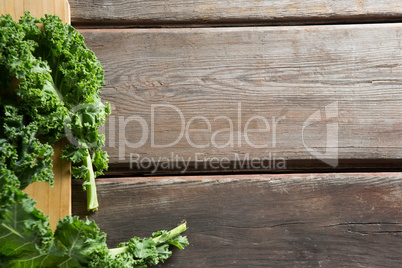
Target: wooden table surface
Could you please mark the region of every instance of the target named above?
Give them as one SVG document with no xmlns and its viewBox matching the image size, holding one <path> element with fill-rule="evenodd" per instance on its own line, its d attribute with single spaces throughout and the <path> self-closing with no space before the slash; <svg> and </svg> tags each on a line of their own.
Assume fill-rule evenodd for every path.
<svg viewBox="0 0 402 268">
<path fill-rule="evenodd" d="M 277 0 L 271 1 L 149 1 L 71 0 L 72 22 L 85 37 L 87 45 L 95 51 L 105 69 L 105 85 L 101 96 L 112 104 L 113 112 L 104 130 L 111 171 L 98 180 L 100 211 L 90 215 L 108 235 L 109 245 L 116 245 L 134 235 L 145 236 L 160 228 L 172 228 L 186 218 L 189 228 L 187 232 L 191 246 L 183 251 L 177 251 L 164 267 L 401 267 L 402 149 L 402 3 L 390 0 L 318 1 Z M 287 163 L 283 168 L 255 168 L 246 164 L 271 155 Z M 85 216 L 85 197 L 79 182 L 74 182 L 73 212 Z M 178 159 L 189 159 L 187 168 L 176 164 Z M 156 164 L 158 159 L 166 164 L 165 169 Z M 215 165 L 225 158 L 225 167 Z M 247 163 L 235 167 L 239 160 Z"/>
</svg>

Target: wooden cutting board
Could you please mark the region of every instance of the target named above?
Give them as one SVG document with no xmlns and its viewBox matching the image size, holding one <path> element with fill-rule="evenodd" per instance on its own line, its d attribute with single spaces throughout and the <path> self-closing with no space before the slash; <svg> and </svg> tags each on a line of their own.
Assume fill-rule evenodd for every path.
<svg viewBox="0 0 402 268">
<path fill-rule="evenodd" d="M 37 182 L 30 185 L 24 191 L 37 201 L 36 207 L 42 210 L 45 214 L 49 216 L 51 227 L 54 230 L 59 219 L 71 214 L 71 164 L 64 159 L 60 159 L 61 151 L 66 142 L 62 141 L 57 143 L 54 147 L 55 152 L 53 158 L 54 186 L 50 187 L 46 182 Z M 15 20 L 20 18 L 24 13 L 24 11 L 30 11 L 34 17 L 42 17 L 46 14 L 54 14 L 60 17 L 64 23 L 70 23 L 70 7 L 67 0 L 0 0 L 0 14 L 10 14 Z"/>
<path fill-rule="evenodd" d="M 24 11 L 30 11 L 32 16 L 37 17 L 41 17 L 45 14 L 54 14 L 60 17 L 64 23 L 70 23 L 70 8 L 69 4 L 67 0 L 0 0 L 0 14 L 9 14 L 15 19 L 19 19 L 24 13 Z"/>
</svg>

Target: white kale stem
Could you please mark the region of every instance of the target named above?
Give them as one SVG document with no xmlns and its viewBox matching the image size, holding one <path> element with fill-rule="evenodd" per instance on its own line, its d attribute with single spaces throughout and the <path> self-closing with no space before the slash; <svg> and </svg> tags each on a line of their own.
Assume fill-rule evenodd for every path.
<svg viewBox="0 0 402 268">
<path fill-rule="evenodd" d="M 168 236 L 163 236 L 161 235 L 153 238 L 153 240 L 157 246 L 165 243 L 174 238 L 178 236 L 182 233 L 187 230 L 187 226 L 185 222 L 173 229 L 168 232 Z M 109 252 L 112 257 L 114 257 L 119 254 L 123 253 L 127 251 L 129 247 L 127 246 L 123 246 L 125 247 L 121 247 L 109 249 Z"/>
<path fill-rule="evenodd" d="M 88 171 L 86 175 L 86 179 L 87 185 L 86 184 L 87 200 L 87 207 L 88 211 L 94 211 L 98 210 L 99 205 L 98 203 L 96 186 L 95 179 L 95 174 L 93 168 L 91 157 L 89 151 L 88 152 L 87 156 L 83 161 L 85 166 L 87 167 Z"/>
</svg>

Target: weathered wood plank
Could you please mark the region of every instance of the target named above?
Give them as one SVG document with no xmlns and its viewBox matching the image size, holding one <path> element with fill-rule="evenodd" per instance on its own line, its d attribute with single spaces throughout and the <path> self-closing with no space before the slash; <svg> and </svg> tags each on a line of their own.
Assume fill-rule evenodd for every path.
<svg viewBox="0 0 402 268">
<path fill-rule="evenodd" d="M 99 179 L 97 184 L 99 196 L 100 210 L 90 216 L 108 235 L 109 246 L 113 246 L 134 236 L 148 236 L 154 231 L 161 228 L 172 228 L 183 220 L 187 220 L 189 228 L 186 232 L 192 245 L 183 251 L 176 251 L 165 267 L 402 267 L 401 249 L 402 245 L 402 173 L 351 173 L 349 174 L 308 174 L 178 177 Z M 85 194 L 81 190 L 81 184 L 74 182 L 73 214 L 86 215 Z"/>
<path fill-rule="evenodd" d="M 185 165 L 189 162 L 195 171 L 246 169 L 283 171 L 301 161 L 298 168 L 313 166 L 308 161 L 328 160 L 321 168 L 336 166 L 336 160 L 362 160 L 360 167 L 371 167 L 376 160 L 390 160 L 393 167 L 400 166 L 402 154 L 402 90 L 402 24 L 323 26 L 172 29 L 82 30 L 88 46 L 96 53 L 104 67 L 106 84 L 101 96 L 112 104 L 113 112 L 106 127 L 106 144 L 112 164 L 125 169 L 133 168 L 132 172 L 190 171 Z M 256 157 L 256 165 L 242 164 L 246 159 L 249 164 Z"/>
<path fill-rule="evenodd" d="M 339 0 L 335 1 L 327 0 L 273 0 L 269 1 L 251 0 L 241 0 L 237 1 L 223 0 L 214 1 L 208 0 L 189 1 L 173 0 L 165 1 L 143 0 L 132 1 L 120 0 L 100 0 L 96 1 L 78 0 L 70 0 L 73 23 L 108 24 L 155 24 L 190 23 L 194 24 L 217 23 L 272 23 L 311 23 L 359 21 L 374 21 L 395 20 L 402 17 L 402 2 L 393 0 Z"/>
</svg>

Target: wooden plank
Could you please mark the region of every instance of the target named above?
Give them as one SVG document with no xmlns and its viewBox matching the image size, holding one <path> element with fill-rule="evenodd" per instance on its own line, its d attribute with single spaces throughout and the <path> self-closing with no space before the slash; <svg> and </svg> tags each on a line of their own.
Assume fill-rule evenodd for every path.
<svg viewBox="0 0 402 268">
<path fill-rule="evenodd" d="M 281 27 L 165 29 L 81 30 L 87 44 L 99 58 L 105 70 L 106 85 L 102 92 L 102 98 L 112 104 L 113 112 L 104 131 L 107 137 L 106 148 L 110 156 L 111 166 L 140 173 L 190 171 L 185 166 L 189 161 L 195 172 L 210 170 L 261 170 L 282 171 L 287 169 L 330 168 L 357 159 L 361 168 L 371 168 L 377 160 L 384 164 L 384 168 L 400 168 L 402 153 L 401 133 L 402 129 L 402 77 L 402 24 L 368 24 L 356 25 Z M 253 157 L 257 158 L 256 168 L 249 164 L 241 165 L 247 157 L 250 163 Z M 259 160 L 267 162 L 267 164 L 258 164 Z"/>
<path fill-rule="evenodd" d="M 166 263 L 166 267 L 349 267 L 402 267 L 401 249 L 402 245 L 402 173 L 344 173 L 342 174 L 311 174 L 220 176 L 132 178 L 98 179 L 97 184 L 100 206 L 100 210 L 90 216 L 108 236 L 108 245 L 113 247 L 133 236 L 147 237 L 154 231 L 161 228 L 172 228 L 183 220 L 187 220 L 189 228 L 186 232 L 191 245 L 183 251 L 175 251 L 171 260 Z M 87 215 L 85 194 L 81 190 L 81 183 L 73 182 L 73 213 L 83 216 Z"/>
<path fill-rule="evenodd" d="M 313 0 L 273 0 L 269 1 L 251 0 L 240 0 L 236 1 L 224 0 L 215 1 L 207 0 L 191 1 L 173 0 L 165 1 L 143 0 L 132 1 L 118 0 L 101 0 L 97 1 L 77 0 L 71 0 L 72 14 L 73 23 L 79 24 L 85 23 L 102 25 L 109 24 L 133 24 L 137 25 L 146 24 L 178 24 L 189 23 L 193 24 L 222 23 L 240 23 L 251 24 L 259 23 L 263 24 L 288 23 L 309 23 L 369 21 L 377 21 L 396 20 L 402 18 L 402 2 L 393 0 L 340 0 L 336 1 L 326 0 L 319 1 Z"/>
<path fill-rule="evenodd" d="M 54 155 L 52 159 L 54 178 L 54 186 L 52 187 L 48 184 L 44 182 L 36 182 L 29 185 L 24 191 L 36 201 L 36 207 L 43 211 L 49 217 L 49 221 L 53 230 L 56 228 L 56 223 L 67 215 L 71 214 L 71 163 L 63 159 L 60 159 L 62 148 L 64 148 L 66 141 L 60 141 L 54 145 Z M 69 5 L 67 0 L 7 0 L 0 4 L 0 14 L 10 14 L 16 20 L 25 13 L 23 11 L 30 11 L 31 15 L 35 17 L 42 17 L 46 14 L 54 14 L 59 16 L 64 23 L 70 23 L 70 12 Z M 55 8 L 56 5 L 60 8 Z"/>
</svg>

